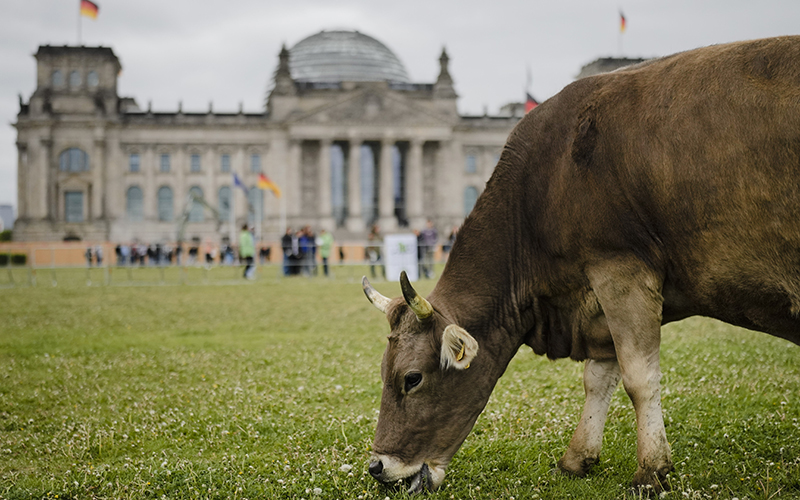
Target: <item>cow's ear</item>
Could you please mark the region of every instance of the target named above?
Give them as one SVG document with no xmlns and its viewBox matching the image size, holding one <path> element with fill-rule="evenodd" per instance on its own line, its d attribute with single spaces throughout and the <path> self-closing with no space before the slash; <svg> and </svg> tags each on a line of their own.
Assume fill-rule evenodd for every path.
<svg viewBox="0 0 800 500">
<path fill-rule="evenodd" d="M 440 358 L 441 367 L 444 369 L 451 367 L 461 370 L 467 369 L 472 361 L 478 353 L 479 347 L 477 341 L 464 329 L 454 324 L 446 326 L 442 336 L 442 344 Z"/>
</svg>

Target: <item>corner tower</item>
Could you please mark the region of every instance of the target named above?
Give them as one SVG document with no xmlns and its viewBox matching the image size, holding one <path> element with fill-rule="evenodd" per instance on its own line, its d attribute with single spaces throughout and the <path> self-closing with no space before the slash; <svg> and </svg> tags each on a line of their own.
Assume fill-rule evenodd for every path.
<svg viewBox="0 0 800 500">
<path fill-rule="evenodd" d="M 35 56 L 37 63 L 37 88 L 30 100 L 30 111 L 34 117 L 43 114 L 88 113 L 115 114 L 117 110 L 117 78 L 122 66 L 110 47 L 40 46 Z"/>
<path fill-rule="evenodd" d="M 24 240 L 38 240 L 71 238 L 89 240 L 106 240 L 109 233 L 109 219 L 107 190 L 109 182 L 107 136 L 112 124 L 119 122 L 120 102 L 117 92 L 117 78 L 122 66 L 110 47 L 50 46 L 39 46 L 35 57 L 37 61 L 37 86 L 27 105 L 20 97 L 20 109 L 15 126 L 18 132 L 18 221 L 14 237 Z"/>
</svg>

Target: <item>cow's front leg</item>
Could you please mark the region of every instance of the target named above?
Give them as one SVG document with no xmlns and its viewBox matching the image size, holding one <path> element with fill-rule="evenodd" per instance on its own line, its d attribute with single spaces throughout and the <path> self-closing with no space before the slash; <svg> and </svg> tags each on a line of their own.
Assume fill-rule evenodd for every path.
<svg viewBox="0 0 800 500">
<path fill-rule="evenodd" d="M 673 468 L 670 449 L 663 422 L 660 389 L 660 373 L 658 352 L 645 358 L 627 360 L 624 364 L 621 360 L 623 384 L 634 406 L 637 422 L 637 449 L 638 467 L 633 479 L 633 487 L 652 486 L 658 491 L 669 488 L 665 477 Z"/>
<path fill-rule="evenodd" d="M 666 436 L 661 408 L 660 381 L 661 375 L 659 359 L 661 316 L 663 299 L 660 292 L 661 283 L 655 273 L 635 259 L 609 261 L 588 270 L 591 285 L 603 309 L 615 347 L 624 386 L 634 406 L 637 422 L 637 455 L 638 467 L 633 479 L 633 487 L 653 487 L 657 492 L 668 488 L 666 476 L 673 468 L 670 449 Z"/>
<path fill-rule="evenodd" d="M 620 380 L 620 369 L 616 360 L 606 361 L 586 360 L 584 371 L 584 385 L 586 398 L 582 416 L 565 454 L 558 462 L 559 468 L 564 472 L 582 477 L 586 475 L 591 467 L 599 460 L 602 444 L 603 431 L 611 398 Z"/>
</svg>

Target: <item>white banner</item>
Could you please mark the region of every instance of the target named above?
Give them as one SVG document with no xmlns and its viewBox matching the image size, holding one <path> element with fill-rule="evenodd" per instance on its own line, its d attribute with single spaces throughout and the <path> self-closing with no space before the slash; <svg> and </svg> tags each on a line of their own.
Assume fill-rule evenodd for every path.
<svg viewBox="0 0 800 500">
<path fill-rule="evenodd" d="M 417 237 L 413 234 L 396 234 L 385 236 L 383 253 L 387 280 L 392 281 L 398 281 L 402 271 L 406 271 L 410 281 L 417 281 L 419 278 L 419 272 L 417 246 Z"/>
</svg>

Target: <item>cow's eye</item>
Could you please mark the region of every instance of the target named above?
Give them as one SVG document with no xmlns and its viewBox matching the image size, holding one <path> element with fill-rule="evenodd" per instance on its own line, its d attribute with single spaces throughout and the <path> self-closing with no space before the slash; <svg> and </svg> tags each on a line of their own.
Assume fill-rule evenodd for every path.
<svg viewBox="0 0 800 500">
<path fill-rule="evenodd" d="M 422 379 L 422 374 L 417 372 L 413 372 L 405 375 L 405 392 L 408 392 L 421 383 Z"/>
</svg>

